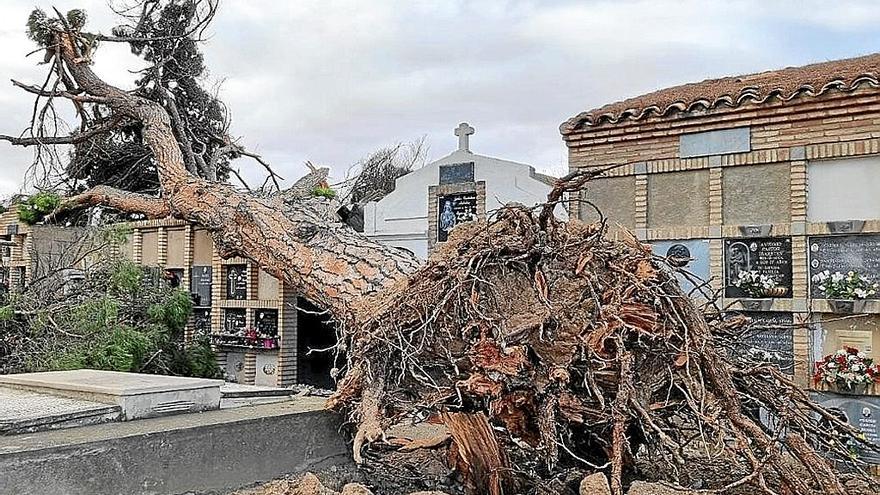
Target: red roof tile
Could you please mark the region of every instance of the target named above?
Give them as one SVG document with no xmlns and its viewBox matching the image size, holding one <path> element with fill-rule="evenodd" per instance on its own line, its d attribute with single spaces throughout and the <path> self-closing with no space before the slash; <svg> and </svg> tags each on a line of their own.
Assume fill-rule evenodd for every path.
<svg viewBox="0 0 880 495">
<path fill-rule="evenodd" d="M 818 96 L 831 90 L 852 91 L 864 85 L 880 89 L 880 52 L 871 55 L 745 75 L 708 80 L 668 88 L 603 106 L 580 114 L 566 121 L 559 128 L 564 135 L 605 123 L 615 124 L 627 120 L 639 120 L 654 116 L 665 116 L 679 112 L 688 112 L 719 107 L 737 107 L 746 103 L 763 103 L 776 98 L 786 101 L 803 96 Z"/>
</svg>

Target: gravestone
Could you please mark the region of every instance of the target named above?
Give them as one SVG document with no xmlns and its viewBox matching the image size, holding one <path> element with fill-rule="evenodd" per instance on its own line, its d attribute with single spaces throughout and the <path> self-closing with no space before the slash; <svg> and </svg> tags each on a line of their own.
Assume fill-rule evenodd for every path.
<svg viewBox="0 0 880 495">
<path fill-rule="evenodd" d="M 274 337 L 278 335 L 278 311 L 271 309 L 256 309 L 255 314 L 254 325 L 259 335 L 269 336 Z"/>
<path fill-rule="evenodd" d="M 792 256 L 791 239 L 787 237 L 768 237 L 758 238 L 726 239 L 724 243 L 725 278 L 725 297 L 734 298 L 777 297 L 791 297 L 792 279 Z M 751 294 L 733 285 L 741 271 L 753 271 L 771 277 L 776 281 L 777 287 L 784 288 L 784 293 L 775 295 L 761 294 Z"/>
<path fill-rule="evenodd" d="M 226 267 L 227 272 L 226 277 L 226 298 L 230 300 L 247 300 L 248 285 L 247 266 L 241 265 L 230 265 Z"/>
<path fill-rule="evenodd" d="M 195 334 L 199 336 L 211 334 L 211 308 L 195 308 L 193 311 L 193 326 Z"/>
<path fill-rule="evenodd" d="M 445 242 L 448 238 L 449 233 L 457 225 L 463 223 L 477 220 L 478 216 L 477 197 L 477 192 L 463 192 L 465 193 L 450 194 L 438 197 L 438 203 L 437 238 L 438 242 Z"/>
<path fill-rule="evenodd" d="M 193 296 L 194 305 L 197 307 L 210 307 L 212 303 L 213 270 L 211 266 L 193 266 L 191 272 L 190 290 Z"/>
<path fill-rule="evenodd" d="M 811 395 L 814 400 L 851 425 L 862 431 L 866 440 L 880 446 L 880 428 L 877 427 L 880 420 L 880 397 L 872 396 L 857 396 L 845 395 L 829 392 L 813 392 Z M 854 441 L 848 439 L 848 446 L 856 452 L 859 460 L 875 465 L 880 463 L 880 452 L 869 449 Z M 831 428 L 830 423 L 826 427 Z"/>
<path fill-rule="evenodd" d="M 752 320 L 742 337 L 740 351 L 745 353 L 756 352 L 763 354 L 761 357 L 775 364 L 783 371 L 789 374 L 793 374 L 794 368 L 794 346 L 793 339 L 794 331 L 793 327 L 794 321 L 792 314 L 783 312 L 745 312 L 741 314 Z"/>
<path fill-rule="evenodd" d="M 850 235 L 848 236 L 817 236 L 809 238 L 810 278 L 819 273 L 826 270 L 831 273 L 840 272 L 845 274 L 849 271 L 853 271 L 868 277 L 874 282 L 880 281 L 880 235 Z M 811 283 L 811 296 L 817 298 L 824 298 L 825 294 L 819 289 L 817 284 Z M 876 294 L 871 298 L 879 298 L 880 294 Z"/>
<path fill-rule="evenodd" d="M 653 252 L 657 256 L 665 257 L 668 263 L 676 269 L 675 275 L 684 291 L 689 295 L 702 297 L 701 289 L 707 294 L 711 294 L 711 288 L 707 286 L 694 290 L 699 286 L 710 279 L 709 254 L 709 240 L 693 239 L 691 240 L 657 241 L 651 243 Z"/>
<path fill-rule="evenodd" d="M 246 319 L 246 311 L 243 309 L 226 309 L 224 312 L 224 318 L 223 333 L 226 335 L 238 335 L 244 332 L 247 326 Z"/>
<path fill-rule="evenodd" d="M 447 165 L 441 165 L 439 168 L 439 184 L 444 185 L 444 184 L 467 183 L 474 182 L 475 178 L 474 169 L 475 162 L 470 162 L 468 163 L 459 163 Z"/>
</svg>

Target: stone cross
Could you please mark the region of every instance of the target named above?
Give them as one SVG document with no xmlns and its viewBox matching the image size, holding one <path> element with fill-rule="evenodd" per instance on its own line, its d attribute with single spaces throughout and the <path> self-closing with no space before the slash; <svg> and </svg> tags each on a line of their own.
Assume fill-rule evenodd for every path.
<svg viewBox="0 0 880 495">
<path fill-rule="evenodd" d="M 469 125 L 467 123 L 463 122 L 455 129 L 454 133 L 459 139 L 459 145 L 458 150 L 463 151 L 469 151 L 469 136 L 475 133 L 475 129 Z"/>
</svg>

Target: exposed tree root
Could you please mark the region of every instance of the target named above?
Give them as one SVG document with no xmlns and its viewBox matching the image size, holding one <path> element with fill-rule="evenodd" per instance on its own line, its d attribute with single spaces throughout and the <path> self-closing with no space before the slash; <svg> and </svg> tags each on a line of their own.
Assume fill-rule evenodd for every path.
<svg viewBox="0 0 880 495">
<path fill-rule="evenodd" d="M 635 459 L 641 452 L 652 456 L 674 473 L 696 452 L 730 465 L 730 479 L 708 480 L 711 489 L 726 491 L 747 487 L 763 493 L 847 493 L 828 457 L 850 460 L 842 439 L 859 442 L 857 431 L 822 411 L 776 367 L 730 351 L 738 346 L 732 323 L 718 315 L 705 316 L 680 289 L 671 268 L 635 239 L 608 240 L 602 226 L 558 222 L 512 206 L 490 224 L 462 226 L 419 272 L 373 301 L 371 315 L 348 327 L 348 373 L 358 379 L 341 381 L 333 407 L 348 412 L 355 426 L 367 421 L 375 438 L 375 424 L 419 423 L 439 416 L 451 427 L 450 451 L 465 463 L 458 469 L 468 493 L 496 493 L 505 486 L 538 487 L 573 470 L 608 472 L 612 492 L 621 495 L 635 474 Z M 780 428 L 771 432 L 752 412 L 757 406 L 777 418 Z M 509 462 L 508 480 L 486 476 L 494 469 L 501 469 Z M 371 388 L 375 377 L 381 377 L 381 388 Z M 820 416 L 835 426 L 819 427 Z M 365 410 L 383 415 L 379 418 L 362 415 Z M 499 449 L 484 434 L 491 430 Z M 357 450 L 366 437 L 361 433 Z"/>
</svg>

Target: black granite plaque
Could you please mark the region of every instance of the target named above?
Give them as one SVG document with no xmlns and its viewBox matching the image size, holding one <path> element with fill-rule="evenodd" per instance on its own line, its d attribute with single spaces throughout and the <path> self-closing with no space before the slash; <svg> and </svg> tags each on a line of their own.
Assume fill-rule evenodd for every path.
<svg viewBox="0 0 880 495">
<path fill-rule="evenodd" d="M 815 401 L 846 422 L 862 431 L 867 441 L 880 446 L 880 429 L 877 424 L 880 420 L 880 397 L 872 396 L 854 396 L 844 395 L 828 392 L 813 392 L 812 396 Z M 856 452 L 859 460 L 871 464 L 880 464 L 880 453 L 868 448 L 853 440 L 848 440 L 848 446 Z M 826 420 L 820 420 L 821 426 L 831 429 L 832 425 Z"/>
<path fill-rule="evenodd" d="M 203 335 L 211 335 L 211 310 L 203 308 L 193 309 L 193 326 L 195 334 L 200 336 Z"/>
<path fill-rule="evenodd" d="M 849 236 L 821 236 L 809 238 L 810 264 L 810 279 L 817 273 L 827 270 L 831 273 L 840 272 L 844 274 L 853 271 L 870 278 L 874 282 L 880 282 L 880 235 L 851 235 Z M 817 298 L 824 298 L 825 294 L 818 289 L 818 284 L 811 283 L 811 296 Z M 876 294 L 871 298 L 880 298 L 880 294 Z"/>
<path fill-rule="evenodd" d="M 184 277 L 184 269 L 173 268 L 171 269 L 166 269 L 163 274 L 163 278 L 170 287 L 175 289 L 180 287 Z"/>
<path fill-rule="evenodd" d="M 247 265 L 230 265 L 226 267 L 226 298 L 230 300 L 247 300 L 248 281 L 247 270 Z"/>
<path fill-rule="evenodd" d="M 6 235 L 11 236 L 18 235 L 19 231 L 19 228 L 18 224 L 8 224 L 6 230 Z"/>
<path fill-rule="evenodd" d="M 211 307 L 212 300 L 213 270 L 211 266 L 192 266 L 191 273 L 190 290 L 193 297 L 193 302 L 196 307 Z"/>
<path fill-rule="evenodd" d="M 725 296 L 733 298 L 776 297 L 791 297 L 792 277 L 792 262 L 791 239 L 787 237 L 725 239 Z M 779 288 L 773 293 L 757 295 L 748 293 L 733 285 L 741 271 L 753 271 L 773 278 Z"/>
<path fill-rule="evenodd" d="M 246 321 L 246 311 L 243 309 L 226 309 L 224 312 L 223 333 L 227 335 L 238 335 L 244 332 L 247 324 Z"/>
<path fill-rule="evenodd" d="M 793 327 L 794 320 L 792 313 L 778 312 L 744 312 L 743 315 L 749 318 L 749 323 L 743 330 L 740 349 L 741 352 L 755 354 L 759 357 L 775 364 L 783 371 L 792 375 L 794 370 Z"/>
<path fill-rule="evenodd" d="M 462 163 L 446 165 L 441 165 L 439 168 L 439 184 L 467 183 L 474 182 L 474 162 L 469 162 L 467 163 Z"/>
<path fill-rule="evenodd" d="M 256 309 L 254 316 L 254 325 L 259 335 L 263 337 L 267 336 L 274 337 L 278 335 L 278 311 L 271 309 Z"/>
<path fill-rule="evenodd" d="M 477 220 L 478 216 L 477 205 L 477 194 L 473 192 L 446 195 L 438 198 L 438 242 L 446 242 L 450 231 L 458 224 L 467 222 Z"/>
</svg>

